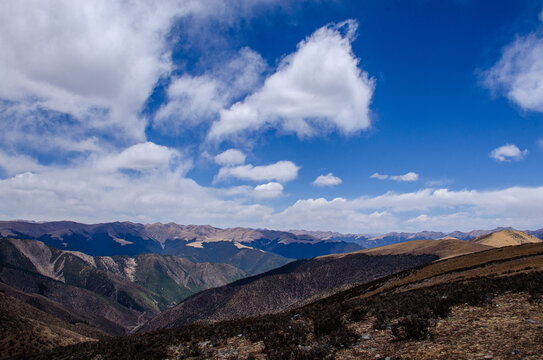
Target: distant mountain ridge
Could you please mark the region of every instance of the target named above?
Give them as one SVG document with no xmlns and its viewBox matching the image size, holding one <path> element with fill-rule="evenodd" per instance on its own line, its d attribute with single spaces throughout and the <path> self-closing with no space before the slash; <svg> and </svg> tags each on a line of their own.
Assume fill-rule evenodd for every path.
<svg viewBox="0 0 543 360">
<path fill-rule="evenodd" d="M 511 230 L 502 230 L 495 232 L 480 236 L 470 240 L 471 243 L 495 247 L 499 247 L 514 246 L 526 244 L 531 243 L 539 243 L 543 241 L 536 237 L 530 235 L 524 232 Z"/>
<path fill-rule="evenodd" d="M 41 223 L 18 221 L 0 221 L 0 237 L 37 239 L 63 250 L 73 250 L 96 256 L 135 255 L 149 252 L 164 255 L 173 255 L 187 258 L 196 262 L 217 262 L 226 263 L 240 268 L 250 274 L 257 274 L 285 264 L 293 259 L 300 259 L 335 253 L 351 252 L 362 249 L 358 244 L 335 240 L 324 240 L 308 235 L 298 235 L 283 231 L 263 230 L 240 228 L 221 229 L 207 225 L 180 225 L 173 223 L 164 224 L 158 223 L 145 225 L 131 222 L 115 222 L 90 225 L 67 221 L 49 222 Z"/>
<path fill-rule="evenodd" d="M 344 234 L 336 232 L 320 231 L 294 230 L 289 231 L 298 235 L 308 235 L 320 238 L 324 240 L 333 241 L 340 241 L 353 242 L 358 244 L 365 248 L 371 248 L 385 246 L 412 240 L 436 240 L 450 237 L 462 240 L 469 240 L 499 231 L 506 230 L 516 231 L 516 229 L 509 227 L 500 227 L 490 230 L 473 230 L 468 232 L 454 231 L 449 233 L 433 231 L 423 231 L 414 233 L 404 232 L 391 232 L 384 234 L 375 236 L 364 234 Z M 523 232 L 543 240 L 543 228 L 536 230 L 524 230 Z"/>
</svg>

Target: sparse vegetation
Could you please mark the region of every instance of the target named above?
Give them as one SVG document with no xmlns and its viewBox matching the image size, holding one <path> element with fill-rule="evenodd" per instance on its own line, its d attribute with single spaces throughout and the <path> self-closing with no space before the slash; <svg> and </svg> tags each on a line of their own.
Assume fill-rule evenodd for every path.
<svg viewBox="0 0 543 360">
<path fill-rule="evenodd" d="M 367 341 L 382 349 L 392 348 L 406 353 L 397 353 L 397 358 L 426 358 L 418 353 L 419 345 L 413 347 L 409 344 L 428 344 L 455 341 L 443 338 L 436 324 L 457 319 L 458 309 L 468 307 L 491 313 L 499 308 L 494 304 L 496 297 L 505 296 L 519 303 L 509 309 L 518 309 L 520 304 L 533 312 L 541 305 L 543 286 L 543 264 L 527 270 L 525 266 L 507 276 L 481 276 L 488 266 L 495 266 L 495 260 L 480 263 L 481 257 L 485 259 L 492 258 L 491 253 L 462 259 L 463 264 L 481 264 L 457 268 L 451 274 L 449 264 L 444 262 L 411 270 L 350 289 L 297 309 L 278 314 L 212 324 L 197 324 L 114 339 L 94 344 L 88 343 L 69 346 L 34 358 L 53 357 L 63 359 L 101 355 L 103 359 L 125 358 L 138 359 L 169 359 L 249 358 L 288 359 L 341 358 L 347 354 L 361 354 L 360 351 L 371 351 L 364 345 Z M 514 269 L 517 263 L 540 262 L 543 250 L 542 246 L 524 249 L 525 257 L 520 257 L 509 251 L 510 261 L 502 257 L 498 265 L 502 268 Z M 526 340 L 519 340 L 516 350 L 532 359 L 537 359 L 528 354 L 543 350 L 542 344 L 530 343 L 530 348 L 526 347 Z M 420 278 L 421 273 L 427 273 L 431 270 L 430 278 Z M 531 339 L 538 334 L 534 332 L 526 335 Z M 463 280 L 455 278 L 459 273 L 463 273 Z M 521 302 L 527 297 L 533 302 Z M 361 328 L 373 335 L 361 333 Z M 445 359 L 444 354 L 434 357 Z M 441 273 L 434 267 L 440 265 Z M 372 324 L 380 324 L 373 330 Z"/>
</svg>

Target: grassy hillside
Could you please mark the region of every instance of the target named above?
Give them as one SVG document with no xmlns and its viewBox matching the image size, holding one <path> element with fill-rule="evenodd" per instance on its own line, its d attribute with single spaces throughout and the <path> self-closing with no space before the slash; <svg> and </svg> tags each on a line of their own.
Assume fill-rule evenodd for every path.
<svg viewBox="0 0 543 360">
<path fill-rule="evenodd" d="M 451 238 L 445 238 L 447 239 L 433 240 L 414 240 L 391 245 L 364 250 L 361 252 L 371 255 L 389 255 L 410 254 L 414 255 L 431 254 L 444 258 L 467 254 L 490 249 L 493 247 Z"/>
<path fill-rule="evenodd" d="M 543 241 L 530 235 L 520 231 L 508 230 L 504 230 L 495 232 L 475 238 L 469 241 L 473 243 L 495 247 L 500 247 L 520 245 L 530 243 L 539 243 Z"/>
</svg>

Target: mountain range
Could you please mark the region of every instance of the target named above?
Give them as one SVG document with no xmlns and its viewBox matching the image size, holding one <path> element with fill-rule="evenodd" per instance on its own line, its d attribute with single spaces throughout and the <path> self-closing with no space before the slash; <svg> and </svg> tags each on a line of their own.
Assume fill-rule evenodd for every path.
<svg viewBox="0 0 543 360">
<path fill-rule="evenodd" d="M 499 227 L 491 230 L 473 230 L 468 232 L 454 231 L 449 233 L 433 231 L 424 231 L 412 233 L 406 232 L 391 232 L 384 234 L 377 235 L 357 234 L 344 234 L 336 232 L 299 230 L 288 230 L 292 233 L 300 236 L 305 235 L 313 236 L 326 241 L 338 241 L 353 242 L 358 244 L 365 248 L 379 247 L 412 240 L 434 240 L 446 238 L 454 238 L 462 240 L 468 240 L 504 230 L 518 231 L 510 227 Z M 527 234 L 543 240 L 543 228 L 536 230 L 527 230 L 521 231 Z"/>
<path fill-rule="evenodd" d="M 249 274 L 255 274 L 269 270 L 285 264 L 295 259 L 309 258 L 321 255 L 354 251 L 362 249 L 359 245 L 337 240 L 324 240 L 308 235 L 296 235 L 288 232 L 242 228 L 221 229 L 206 225 L 180 225 L 172 223 L 139 224 L 128 222 L 117 222 L 90 225 L 67 221 L 39 223 L 19 221 L 0 221 L 0 237 L 40 240 L 59 249 L 78 251 L 95 256 L 134 255 L 146 253 L 153 253 L 183 257 L 195 262 L 215 262 L 229 264 L 239 268 Z"/>
</svg>

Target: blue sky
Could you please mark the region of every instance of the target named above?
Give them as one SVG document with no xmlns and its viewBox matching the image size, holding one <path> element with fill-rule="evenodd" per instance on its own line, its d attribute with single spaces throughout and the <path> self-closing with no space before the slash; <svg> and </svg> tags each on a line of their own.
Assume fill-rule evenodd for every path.
<svg viewBox="0 0 543 360">
<path fill-rule="evenodd" d="M 424 1 L 274 1 L 167 0 L 157 4 L 152 1 L 27 1 L 4 1 L 0 7 L 0 127 L 0 215 L 1 219 L 168 222 L 289 229 L 296 228 L 364 233 L 428 230 L 466 230 L 508 225 L 523 229 L 543 228 L 543 10 L 541 1 Z"/>
</svg>

